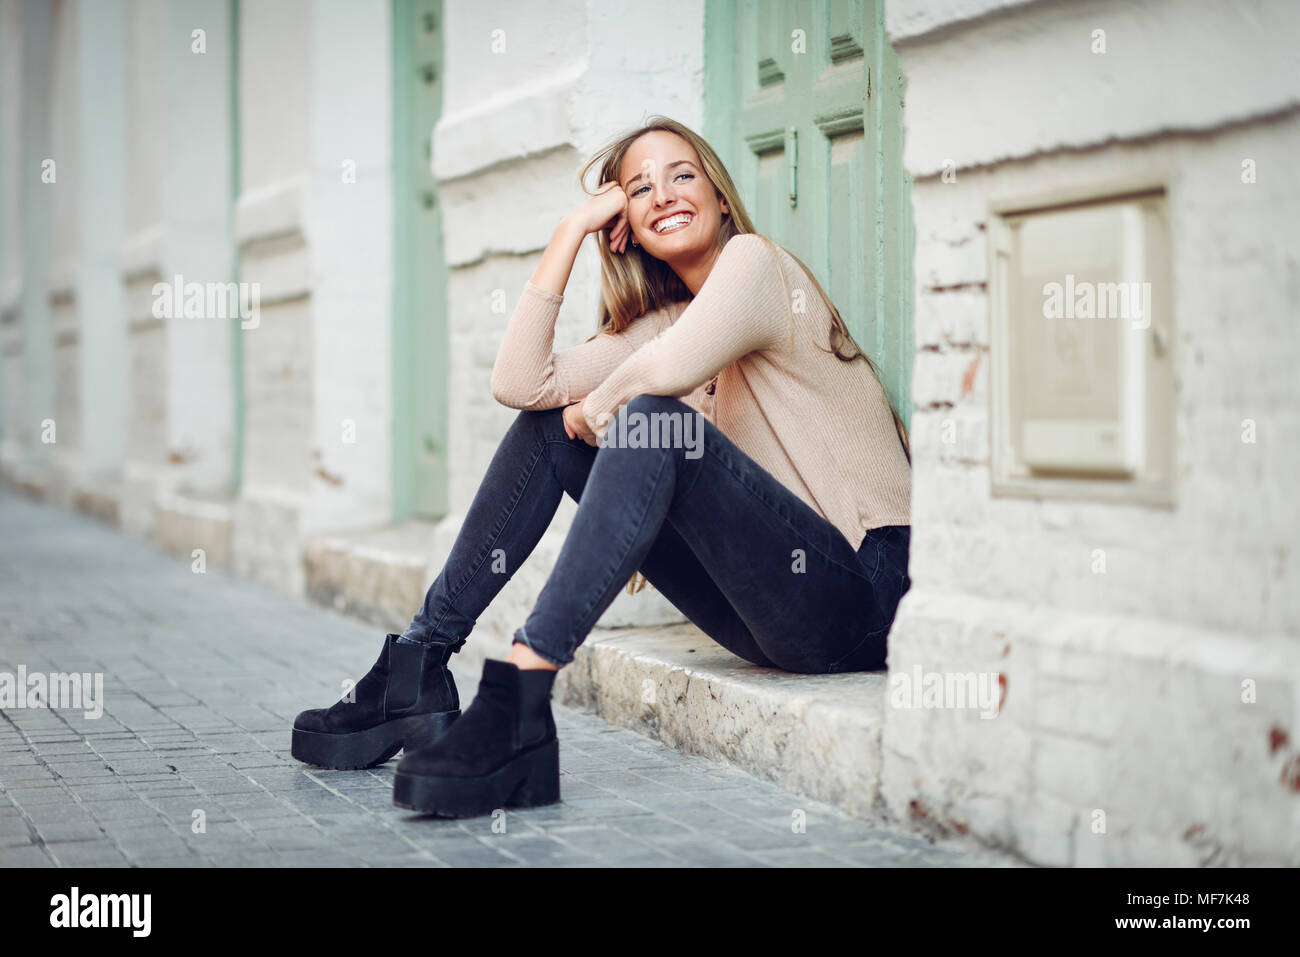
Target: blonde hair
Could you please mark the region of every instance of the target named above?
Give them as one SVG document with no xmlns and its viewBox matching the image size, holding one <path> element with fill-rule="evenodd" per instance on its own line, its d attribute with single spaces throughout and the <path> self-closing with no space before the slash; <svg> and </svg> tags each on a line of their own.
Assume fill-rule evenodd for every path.
<svg viewBox="0 0 1300 957">
<path fill-rule="evenodd" d="M 667 263 L 648 254 L 640 246 L 630 245 L 618 256 L 611 251 L 607 232 L 602 230 L 597 233 L 597 246 L 601 260 L 602 296 L 598 328 L 591 338 L 604 332 L 619 333 L 641 315 L 694 297 L 688 288 Z M 598 187 L 611 181 L 619 183 L 623 159 L 634 142 L 647 133 L 657 131 L 671 132 L 693 146 L 704 172 L 718 196 L 726 202 L 729 211 L 723 213 L 716 240 L 721 248 L 736 234 L 758 234 L 775 250 L 776 244 L 754 228 L 735 185 L 724 164 L 705 139 L 683 124 L 664 116 L 655 115 L 640 127 L 615 137 L 585 164 L 578 176 L 584 192 L 594 195 L 586 186 L 587 174 L 599 163 Z M 877 364 L 856 344 L 836 307 L 807 265 L 790 251 L 785 250 L 800 266 L 824 301 L 831 316 L 830 350 L 823 349 L 842 361 L 865 360 L 878 381 L 884 382 Z M 896 429 L 910 465 L 910 442 L 905 425 L 886 394 Z M 628 582 L 628 593 L 640 591 L 647 581 L 638 570 Z M 847 344 L 854 351 L 844 356 L 840 352 Z"/>
</svg>

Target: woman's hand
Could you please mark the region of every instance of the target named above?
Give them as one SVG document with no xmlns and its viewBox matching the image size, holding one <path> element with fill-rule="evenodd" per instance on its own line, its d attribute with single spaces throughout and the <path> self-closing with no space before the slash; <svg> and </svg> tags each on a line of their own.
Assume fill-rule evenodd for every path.
<svg viewBox="0 0 1300 957">
<path fill-rule="evenodd" d="M 568 219 L 576 225 L 584 235 L 609 228 L 609 245 L 612 252 L 623 252 L 632 233 L 626 217 L 627 199 L 625 192 L 617 182 L 611 181 L 602 185 L 597 192 L 570 213 Z"/>
<path fill-rule="evenodd" d="M 582 411 L 582 402 L 580 401 L 564 407 L 562 415 L 566 433 L 570 439 L 581 437 L 588 444 L 594 446 L 598 444 L 595 434 L 589 429 Z"/>
</svg>

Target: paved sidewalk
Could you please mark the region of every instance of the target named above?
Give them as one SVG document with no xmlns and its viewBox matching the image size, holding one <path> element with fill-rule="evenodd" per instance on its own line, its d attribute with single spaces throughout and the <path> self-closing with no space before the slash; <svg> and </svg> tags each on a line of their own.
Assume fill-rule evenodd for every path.
<svg viewBox="0 0 1300 957">
<path fill-rule="evenodd" d="M 0 866 L 566 865 L 913 866 L 1007 865 L 1009 858 L 937 847 L 914 835 L 873 827 L 706 758 L 683 755 L 592 716 L 557 706 L 564 801 L 558 805 L 462 821 L 424 817 L 395 807 L 390 800 L 394 761 L 368 772 L 310 769 L 289 756 L 290 726 L 297 712 L 337 701 L 345 679 L 360 679 L 377 655 L 384 636 L 371 628 L 216 570 L 194 573 L 190 563 L 93 521 L 0 489 L 0 674 L 103 673 L 103 715 L 95 718 L 65 707 L 6 707 L 0 717 Z M 463 706 L 467 706 L 478 682 L 458 672 Z"/>
</svg>

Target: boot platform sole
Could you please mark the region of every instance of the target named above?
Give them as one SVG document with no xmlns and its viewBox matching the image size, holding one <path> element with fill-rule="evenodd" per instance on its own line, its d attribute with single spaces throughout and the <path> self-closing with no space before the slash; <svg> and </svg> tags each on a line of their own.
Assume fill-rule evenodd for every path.
<svg viewBox="0 0 1300 957">
<path fill-rule="evenodd" d="M 560 799 L 558 740 L 551 740 L 521 753 L 495 772 L 479 777 L 453 777 L 420 775 L 399 771 L 395 774 L 393 800 L 397 806 L 427 814 L 456 818 L 486 815 L 499 808 L 528 808 L 558 803 Z"/>
<path fill-rule="evenodd" d="M 462 712 L 454 711 L 416 715 L 384 722 L 374 727 L 350 733 L 332 734 L 293 728 L 291 752 L 294 759 L 316 766 L 341 770 L 365 769 L 386 762 L 402 749 L 412 751 L 432 744 L 448 730 Z"/>
</svg>

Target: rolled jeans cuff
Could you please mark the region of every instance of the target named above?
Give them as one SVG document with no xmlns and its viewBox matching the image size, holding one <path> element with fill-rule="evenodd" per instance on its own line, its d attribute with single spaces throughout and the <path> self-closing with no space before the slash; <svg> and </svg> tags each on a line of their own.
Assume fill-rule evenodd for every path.
<svg viewBox="0 0 1300 957">
<path fill-rule="evenodd" d="M 540 657 L 558 668 L 562 668 L 571 662 L 572 658 L 562 660 L 556 657 L 552 652 L 536 646 L 527 638 L 523 626 L 519 626 L 514 635 L 512 643 L 522 643 Z"/>
</svg>

